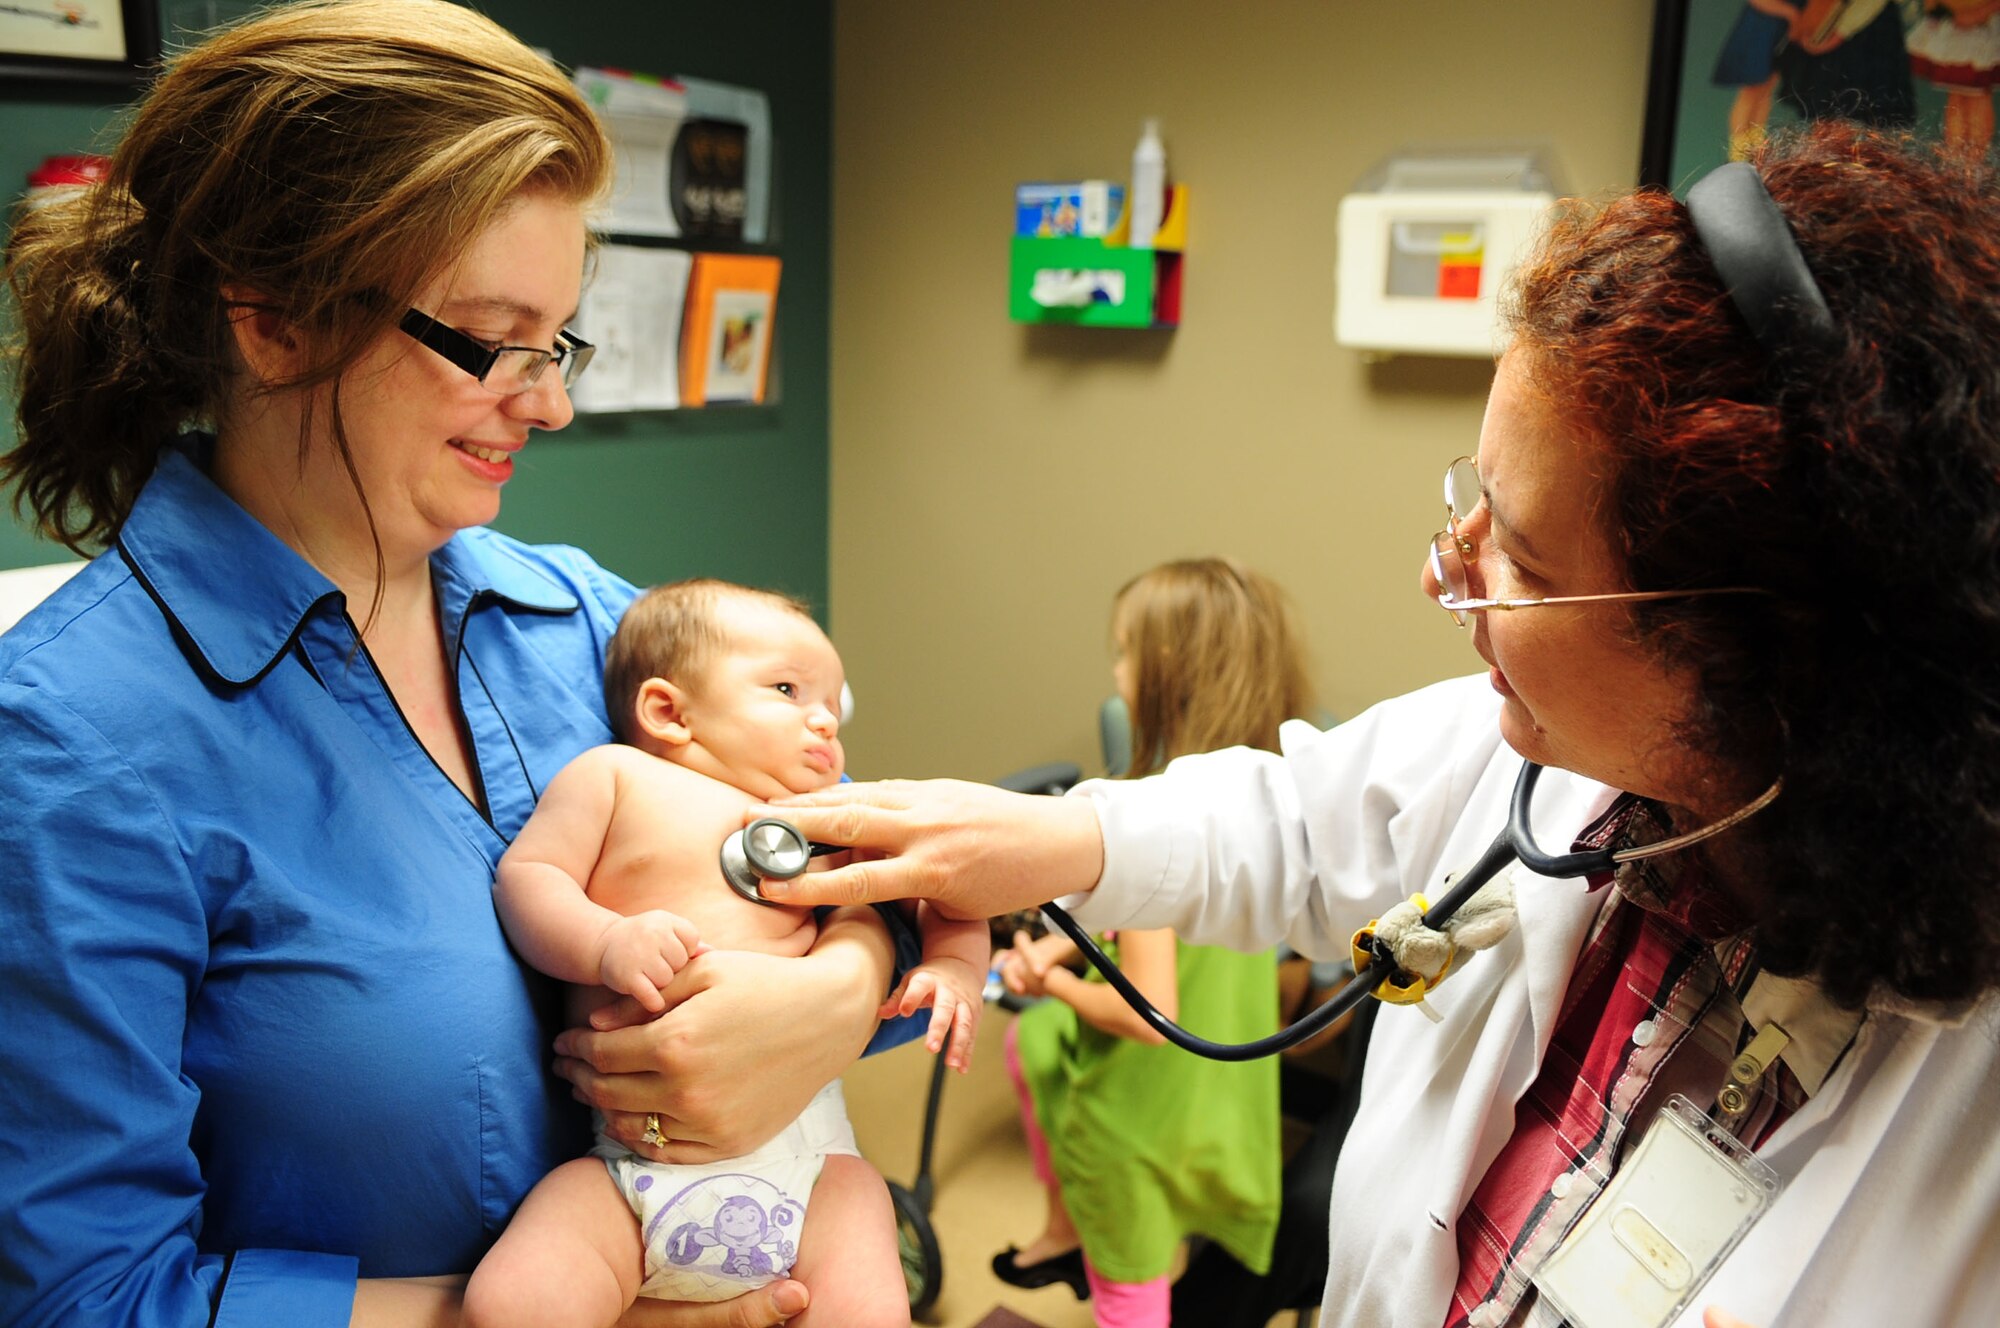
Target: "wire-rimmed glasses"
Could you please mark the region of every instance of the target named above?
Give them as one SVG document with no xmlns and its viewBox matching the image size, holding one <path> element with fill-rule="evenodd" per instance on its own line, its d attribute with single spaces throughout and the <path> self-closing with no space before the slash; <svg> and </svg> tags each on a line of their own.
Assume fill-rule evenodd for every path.
<svg viewBox="0 0 2000 1328">
<path fill-rule="evenodd" d="M 594 354 L 595 347 L 566 329 L 558 331 L 555 350 L 516 346 L 490 346 L 415 309 L 409 309 L 399 324 L 401 331 L 473 377 L 489 391 L 502 395 L 516 395 L 530 390 L 551 362 L 558 364 L 565 390 L 575 384 Z"/>
<path fill-rule="evenodd" d="M 1474 598 L 1471 592 L 1471 575 L 1466 561 L 1476 556 L 1475 544 L 1458 530 L 1460 514 L 1476 508 L 1482 493 L 1475 461 L 1463 455 L 1449 464 L 1444 483 L 1446 526 L 1432 537 L 1428 554 L 1430 572 L 1438 590 L 1434 598 L 1460 628 L 1466 627 L 1468 614 L 1496 610 L 1507 611 L 1552 605 L 1621 601 L 1646 601 L 1720 594 L 1769 594 L 1757 587 L 1717 587 L 1656 591 L 1634 591 L 1533 598 Z"/>
</svg>

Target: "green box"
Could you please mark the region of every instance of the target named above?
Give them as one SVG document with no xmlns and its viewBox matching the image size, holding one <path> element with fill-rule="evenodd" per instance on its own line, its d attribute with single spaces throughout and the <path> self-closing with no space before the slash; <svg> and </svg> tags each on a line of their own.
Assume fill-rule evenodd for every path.
<svg viewBox="0 0 2000 1328">
<path fill-rule="evenodd" d="M 1105 245 L 1100 239 L 1088 237 L 1043 238 L 1015 236 L 1012 241 L 1010 269 L 1010 317 L 1016 322 L 1109 327 L 1150 327 L 1155 325 L 1156 263 L 1154 250 Z M 1039 271 L 1117 272 L 1123 275 L 1123 298 L 1116 303 L 1100 300 L 1088 304 L 1046 306 L 1036 303 L 1029 295 Z"/>
</svg>

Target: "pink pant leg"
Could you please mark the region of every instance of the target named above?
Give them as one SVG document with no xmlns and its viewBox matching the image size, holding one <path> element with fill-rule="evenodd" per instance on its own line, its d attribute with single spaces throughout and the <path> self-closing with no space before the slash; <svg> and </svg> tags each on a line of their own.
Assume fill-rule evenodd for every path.
<svg viewBox="0 0 2000 1328">
<path fill-rule="evenodd" d="M 1085 1254 L 1085 1270 L 1092 1293 L 1093 1314 L 1098 1328 L 1168 1328 L 1171 1284 L 1165 1275 L 1142 1283 L 1117 1283 L 1102 1277 Z M 1017 1094 L 1028 1147 L 1037 1178 L 1052 1189 L 1059 1188 L 1052 1169 L 1047 1142 L 1037 1120 L 1018 1052 L 1018 1022 L 1008 1026 L 1005 1042 L 1005 1063 Z"/>
<path fill-rule="evenodd" d="M 1031 1095 L 1026 1084 L 1018 1050 L 1018 1020 L 1009 1024 L 1005 1039 L 1005 1058 L 1007 1070 L 1017 1094 L 1026 1140 L 1037 1179 L 1050 1189 L 1059 1187 L 1053 1172 L 1046 1138 L 1038 1124 Z"/>
<path fill-rule="evenodd" d="M 1085 1269 L 1092 1296 L 1092 1311 L 1097 1328 L 1168 1328 L 1170 1320 L 1170 1281 L 1163 1275 L 1142 1283 L 1120 1283 L 1104 1278 L 1085 1254 Z"/>
</svg>

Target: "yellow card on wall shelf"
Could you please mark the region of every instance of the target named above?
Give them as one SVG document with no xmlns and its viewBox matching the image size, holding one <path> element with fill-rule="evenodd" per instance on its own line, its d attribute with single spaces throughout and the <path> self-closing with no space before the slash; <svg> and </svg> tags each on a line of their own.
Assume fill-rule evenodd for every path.
<svg viewBox="0 0 2000 1328">
<path fill-rule="evenodd" d="M 776 298 L 782 263 L 776 256 L 695 254 L 688 288 L 686 322 L 681 345 L 681 393 L 684 406 L 697 406 L 728 403 L 762 403 L 766 398 Z"/>
</svg>

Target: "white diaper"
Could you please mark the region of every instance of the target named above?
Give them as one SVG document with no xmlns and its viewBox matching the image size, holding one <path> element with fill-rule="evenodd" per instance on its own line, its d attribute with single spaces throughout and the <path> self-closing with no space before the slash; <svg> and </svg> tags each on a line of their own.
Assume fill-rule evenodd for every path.
<svg viewBox="0 0 2000 1328">
<path fill-rule="evenodd" d="M 600 1133 L 593 1155 L 605 1158 L 611 1177 L 639 1219 L 645 1253 L 645 1279 L 639 1294 L 658 1299 L 709 1302 L 728 1299 L 787 1275 L 797 1259 L 799 1237 L 813 1186 L 827 1154 L 859 1155 L 837 1080 L 822 1090 L 783 1132 L 750 1154 L 720 1162 L 696 1165 L 670 1165 L 649 1161 Z"/>
</svg>

